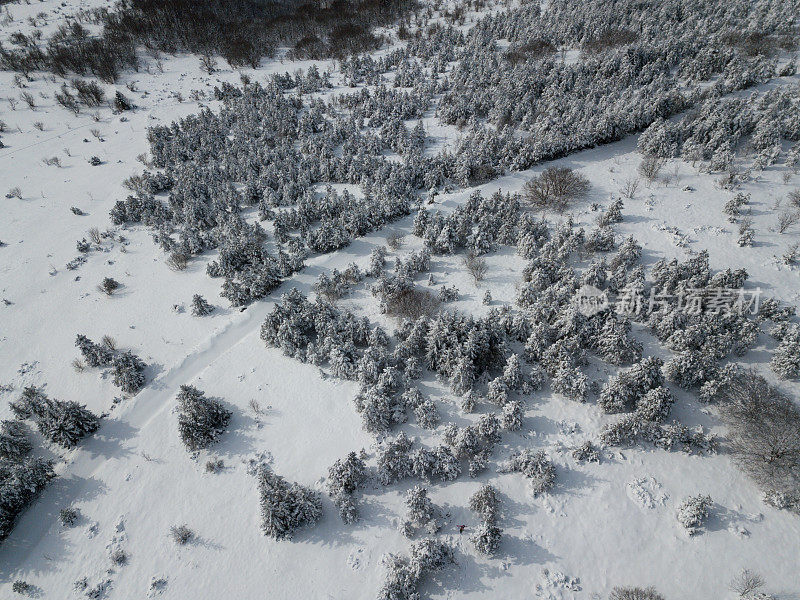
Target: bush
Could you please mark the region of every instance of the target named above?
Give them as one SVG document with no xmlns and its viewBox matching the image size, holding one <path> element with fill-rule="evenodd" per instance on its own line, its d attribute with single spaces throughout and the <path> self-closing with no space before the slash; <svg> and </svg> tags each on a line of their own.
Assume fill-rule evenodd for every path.
<svg viewBox="0 0 800 600">
<path fill-rule="evenodd" d="M 108 277 L 105 277 L 100 284 L 98 289 L 110 297 L 117 289 L 121 288 L 121 284 L 112 278 Z"/>
<path fill-rule="evenodd" d="M 536 209 L 552 209 L 562 213 L 572 201 L 585 197 L 590 189 L 589 181 L 583 175 L 565 167 L 549 167 L 539 176 L 532 179 L 526 183 L 524 190 L 524 198 Z"/>
<path fill-rule="evenodd" d="M 113 372 L 113 382 L 117 386 L 124 392 L 128 394 L 135 394 L 144 386 L 146 379 L 144 373 L 146 366 L 144 362 L 137 356 L 129 351 L 115 355 L 112 362 Z"/>
<path fill-rule="evenodd" d="M 470 497 L 469 502 L 469 509 L 478 514 L 483 521 L 492 522 L 496 520 L 500 502 L 496 488 L 488 484 L 483 486 Z"/>
<path fill-rule="evenodd" d="M 0 488 L 3 492 L 0 496 L 0 541 L 6 538 L 10 533 L 18 516 L 28 507 L 55 475 L 51 462 L 40 458 L 27 458 L 20 461 L 12 461 L 5 459 L 0 459 Z"/>
<path fill-rule="evenodd" d="M 191 311 L 194 316 L 206 316 L 214 311 L 214 306 L 207 302 L 202 296 L 198 294 L 194 294 L 192 301 L 192 306 Z"/>
<path fill-rule="evenodd" d="M 32 445 L 27 436 L 26 427 L 21 421 L 11 420 L 3 420 L 0 424 L 0 459 L 5 459 L 13 461 L 19 461 L 25 456 L 29 454 L 32 449 Z"/>
<path fill-rule="evenodd" d="M 665 600 L 664 596 L 657 592 L 654 587 L 642 588 L 615 587 L 609 596 L 609 600 Z"/>
<path fill-rule="evenodd" d="M 60 510 L 59 519 L 62 525 L 66 527 L 72 527 L 76 525 L 80 517 L 80 512 L 77 508 L 69 507 Z"/>
<path fill-rule="evenodd" d="M 555 484 L 556 474 L 555 466 L 547 457 L 543 450 L 536 452 L 526 449 L 513 454 L 500 468 L 500 472 L 521 472 L 528 478 L 531 490 L 535 497 L 551 490 Z"/>
<path fill-rule="evenodd" d="M 179 432 L 181 439 L 188 450 L 193 451 L 208 447 L 218 439 L 229 423 L 232 413 L 223 407 L 219 401 L 207 398 L 203 392 L 190 385 L 181 385 L 177 399 L 179 412 L 178 421 Z"/>
<path fill-rule="evenodd" d="M 677 513 L 677 520 L 686 530 L 690 536 L 695 535 L 701 531 L 709 515 L 709 510 L 712 504 L 712 500 L 710 496 L 698 495 L 686 498 L 679 506 Z"/>
<path fill-rule="evenodd" d="M 32 387 L 27 387 L 20 398 L 9 405 L 11 409 L 19 419 L 33 418 L 39 430 L 48 440 L 65 448 L 72 448 L 85 436 L 97 430 L 99 426 L 99 418 L 83 406 L 73 401 L 63 401 L 51 399 L 39 389 Z"/>
<path fill-rule="evenodd" d="M 426 539 L 411 544 L 409 557 L 390 554 L 383 559 L 383 563 L 386 569 L 386 574 L 384 582 L 378 595 L 378 600 L 418 600 L 417 587 L 426 574 L 438 571 L 454 561 L 453 551 L 451 547 L 441 541 L 430 539 Z"/>
<path fill-rule="evenodd" d="M 358 518 L 358 513 L 352 498 L 357 488 L 363 484 L 367 475 L 365 462 L 357 456 L 355 452 L 350 452 L 344 460 L 338 460 L 329 468 L 327 485 L 329 494 L 340 512 L 340 516 L 344 522 L 349 524 L 355 522 Z"/>
<path fill-rule="evenodd" d="M 318 493 L 297 483 L 289 483 L 282 477 L 275 474 L 267 466 L 263 466 L 259 469 L 258 476 L 262 522 L 262 531 L 268 536 L 278 540 L 291 539 L 298 528 L 315 524 L 322 516 L 322 503 Z"/>
<path fill-rule="evenodd" d="M 194 539 L 195 535 L 193 531 L 185 524 L 175 526 L 170 527 L 170 535 L 175 543 L 179 545 L 185 545 Z"/>
</svg>

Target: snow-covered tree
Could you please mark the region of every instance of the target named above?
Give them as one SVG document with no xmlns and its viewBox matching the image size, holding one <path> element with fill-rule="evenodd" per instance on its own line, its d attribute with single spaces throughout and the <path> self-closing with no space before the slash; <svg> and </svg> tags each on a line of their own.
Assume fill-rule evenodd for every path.
<svg viewBox="0 0 800 600">
<path fill-rule="evenodd" d="M 204 392 L 190 385 L 181 385 L 177 398 L 178 410 L 178 428 L 181 439 L 188 450 L 193 451 L 207 447 L 218 440 L 227 427 L 233 413 L 224 408 L 218 400 L 206 397 Z"/>
<path fill-rule="evenodd" d="M 319 521 L 323 514 L 320 494 L 295 482 L 290 483 L 263 464 L 259 469 L 257 474 L 260 498 L 262 524 L 261 527 L 264 534 L 277 540 L 290 539 L 300 527 L 312 525 Z"/>
</svg>

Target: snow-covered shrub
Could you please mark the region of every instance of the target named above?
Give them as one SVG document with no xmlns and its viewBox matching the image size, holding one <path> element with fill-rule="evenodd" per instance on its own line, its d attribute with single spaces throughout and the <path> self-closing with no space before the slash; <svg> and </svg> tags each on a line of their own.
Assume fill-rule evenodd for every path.
<svg viewBox="0 0 800 600">
<path fill-rule="evenodd" d="M 701 531 L 709 515 L 709 510 L 712 505 L 712 500 L 710 496 L 704 495 L 698 495 L 689 497 L 682 501 L 677 510 L 677 519 L 680 525 L 686 529 L 687 533 L 691 536 L 695 535 Z"/>
<path fill-rule="evenodd" d="M 179 545 L 185 545 L 194 539 L 195 533 L 185 524 L 174 526 L 170 527 L 170 535 L 175 543 Z"/>
<path fill-rule="evenodd" d="M 257 473 L 260 497 L 262 523 L 261 527 L 264 534 L 277 540 L 291 539 L 296 530 L 304 526 L 315 524 L 322 516 L 322 505 L 319 493 L 312 490 L 295 482 L 290 483 L 263 464 Z"/>
<path fill-rule="evenodd" d="M 493 523 L 484 521 L 478 527 L 474 535 L 470 539 L 478 552 L 485 555 L 491 555 L 499 548 L 502 532 L 500 528 Z"/>
<path fill-rule="evenodd" d="M 14 461 L 18 461 L 30 453 L 32 445 L 28 438 L 26 428 L 23 422 L 16 420 L 3 420 L 0 424 L 0 459 L 6 459 Z"/>
<path fill-rule="evenodd" d="M 661 423 L 665 421 L 669 415 L 674 398 L 671 392 L 666 387 L 657 387 L 649 391 L 636 402 L 636 407 L 635 412 L 636 416 L 646 421 L 651 421 Z"/>
<path fill-rule="evenodd" d="M 586 400 L 588 389 L 588 378 L 576 367 L 563 366 L 556 371 L 551 383 L 553 390 L 571 399 L 583 402 Z"/>
<path fill-rule="evenodd" d="M 3 492 L 0 496 L 0 540 L 5 539 L 10 533 L 18 516 L 28 507 L 55 475 L 51 462 L 37 457 L 32 457 L 16 461 L 0 459 L 0 488 Z"/>
<path fill-rule="evenodd" d="M 477 513 L 482 520 L 486 522 L 493 522 L 497 519 L 500 502 L 496 488 L 488 484 L 480 487 L 469 499 L 469 507 L 473 512 Z"/>
<path fill-rule="evenodd" d="M 188 450 L 195 451 L 209 446 L 217 441 L 226 428 L 232 416 L 232 412 L 224 408 L 218 400 L 205 397 L 205 393 L 190 385 L 181 385 L 177 398 L 178 410 L 178 426 L 181 439 Z"/>
<path fill-rule="evenodd" d="M 192 315 L 197 316 L 205 316 L 209 314 L 214 311 L 214 306 L 207 301 L 199 294 L 194 294 L 192 299 L 191 308 Z"/>
<path fill-rule="evenodd" d="M 684 389 L 691 389 L 699 386 L 715 376 L 717 371 L 716 361 L 713 355 L 701 350 L 689 349 L 670 359 L 664 366 L 664 373 L 667 379 Z"/>
<path fill-rule="evenodd" d="M 379 386 L 375 385 L 358 394 L 355 399 L 356 410 L 361 415 L 364 429 L 369 432 L 378 433 L 389 431 L 395 425 L 406 421 L 406 406 L 402 397 L 383 391 Z"/>
<path fill-rule="evenodd" d="M 580 462 L 593 462 L 600 463 L 600 449 L 590 441 L 587 441 L 572 450 L 572 455 L 574 459 Z"/>
<path fill-rule="evenodd" d="M 519 400 L 512 400 L 503 405 L 501 422 L 504 429 L 508 431 L 516 431 L 522 428 L 522 420 L 524 416 L 524 408 L 522 404 Z"/>
<path fill-rule="evenodd" d="M 439 301 L 444 303 L 457 301 L 459 297 L 459 290 L 455 286 L 447 287 L 442 285 L 439 290 L 437 297 Z"/>
<path fill-rule="evenodd" d="M 458 460 L 449 447 L 445 445 L 440 445 L 431 450 L 426 448 L 419 448 L 412 453 L 411 458 L 413 474 L 427 481 L 441 480 L 442 481 L 450 481 L 455 479 L 461 474 L 461 466 Z"/>
<path fill-rule="evenodd" d="M 146 380 L 144 372 L 146 365 L 138 356 L 129 351 L 126 351 L 115 355 L 112 362 L 113 370 L 113 383 L 124 392 L 130 394 L 136 394 L 144 385 Z"/>
<path fill-rule="evenodd" d="M 535 452 L 528 449 L 514 453 L 500 468 L 499 472 L 518 472 L 523 474 L 529 481 L 531 492 L 535 497 L 551 490 L 555 484 L 556 474 L 555 465 L 549 460 L 544 451 Z"/>
<path fill-rule="evenodd" d="M 782 379 L 795 379 L 800 376 L 800 328 L 795 326 L 787 331 L 777 348 L 775 350 L 770 365 L 773 371 Z"/>
<path fill-rule="evenodd" d="M 84 360 L 89 367 L 93 367 L 106 366 L 112 363 L 114 352 L 110 349 L 102 345 L 95 343 L 85 336 L 78 333 L 75 344 L 79 349 Z"/>
<path fill-rule="evenodd" d="M 605 413 L 629 412 L 634 410 L 639 399 L 650 390 L 663 384 L 664 378 L 661 371 L 662 361 L 656 357 L 648 357 L 626 370 L 621 371 L 603 386 L 598 403 Z"/>
<path fill-rule="evenodd" d="M 59 520 L 64 527 L 71 527 L 75 526 L 80 518 L 80 513 L 79 509 L 73 507 L 70 507 L 59 510 Z"/>
<path fill-rule="evenodd" d="M 378 451 L 377 463 L 378 473 L 378 481 L 383 485 L 389 485 L 413 474 L 413 465 L 411 457 L 409 453 L 411 449 L 412 443 L 405 434 L 401 432 L 394 440 L 387 440 Z"/>
<path fill-rule="evenodd" d="M 382 561 L 386 571 L 385 579 L 377 598 L 379 600 L 419 600 L 417 586 L 426 575 L 442 570 L 446 566 L 454 562 L 453 550 L 448 544 L 433 539 L 426 539 L 411 543 L 408 557 L 391 554 L 386 555 Z"/>
<path fill-rule="evenodd" d="M 45 438 L 65 448 L 72 448 L 84 437 L 96 431 L 99 426 L 99 418 L 84 406 L 72 401 L 63 401 L 51 399 L 39 389 L 32 387 L 27 387 L 20 398 L 10 404 L 11 409 L 19 419 L 33 419 Z"/>
<path fill-rule="evenodd" d="M 339 459 L 329 468 L 327 485 L 329 494 L 337 507 L 340 511 L 340 515 L 344 522 L 350 524 L 358 520 L 358 513 L 352 498 L 357 488 L 362 485 L 366 478 L 366 463 L 354 453 L 350 452 L 344 460 Z"/>
<path fill-rule="evenodd" d="M 405 502 L 407 511 L 405 520 L 401 526 L 401 530 L 406 537 L 413 537 L 419 529 L 423 529 L 429 534 L 434 534 L 440 527 L 438 520 L 442 510 L 435 506 L 428 496 L 426 488 L 417 485 L 410 489 L 406 494 Z"/>
</svg>

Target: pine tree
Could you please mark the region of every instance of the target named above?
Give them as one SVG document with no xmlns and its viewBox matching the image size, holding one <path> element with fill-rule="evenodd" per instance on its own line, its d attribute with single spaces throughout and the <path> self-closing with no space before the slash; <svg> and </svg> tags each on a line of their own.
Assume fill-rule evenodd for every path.
<svg viewBox="0 0 800 600">
<path fill-rule="evenodd" d="M 178 420 L 179 436 L 188 450 L 193 451 L 205 448 L 217 441 L 226 428 L 230 420 L 232 413 L 223 407 L 219 401 L 205 397 L 205 393 L 190 385 L 181 385 L 177 399 L 179 413 Z"/>
<path fill-rule="evenodd" d="M 195 316 L 205 316 L 213 312 L 214 308 L 211 304 L 206 301 L 202 296 L 198 294 L 194 294 L 192 300 L 192 314 Z"/>
</svg>

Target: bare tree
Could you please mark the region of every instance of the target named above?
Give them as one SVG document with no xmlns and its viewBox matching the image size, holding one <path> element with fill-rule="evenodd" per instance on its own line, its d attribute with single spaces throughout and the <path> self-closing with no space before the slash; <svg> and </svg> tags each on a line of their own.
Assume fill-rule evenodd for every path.
<svg viewBox="0 0 800 600">
<path fill-rule="evenodd" d="M 620 190 L 621 195 L 625 198 L 631 200 L 635 197 L 638 191 L 640 180 L 637 178 L 630 178 L 625 181 L 622 186 Z"/>
<path fill-rule="evenodd" d="M 549 167 L 540 176 L 534 178 L 527 182 L 524 188 L 525 199 L 534 207 L 540 209 L 550 208 L 562 212 L 572 201 L 586 196 L 590 189 L 590 183 L 583 175 L 565 167 Z"/>
<path fill-rule="evenodd" d="M 476 284 L 483 280 L 488 270 L 487 262 L 483 258 L 470 253 L 465 257 L 464 262 L 466 269 L 473 278 Z"/>
<path fill-rule="evenodd" d="M 800 221 L 800 211 L 792 210 L 785 210 L 778 214 L 778 230 L 781 235 Z"/>
<path fill-rule="evenodd" d="M 796 489 L 800 483 L 800 409 L 756 372 L 748 371 L 733 378 L 718 394 L 721 417 L 729 428 L 732 451 L 742 468 L 762 489 L 782 491 Z"/>
<path fill-rule="evenodd" d="M 745 568 L 738 575 L 733 578 L 730 585 L 730 589 L 736 593 L 742 598 L 749 597 L 758 589 L 762 587 L 765 583 L 764 579 L 757 573 Z"/>
<path fill-rule="evenodd" d="M 662 158 L 652 155 L 647 155 L 642 160 L 638 167 L 639 174 L 649 181 L 655 180 L 659 174 L 665 162 Z"/>
</svg>

